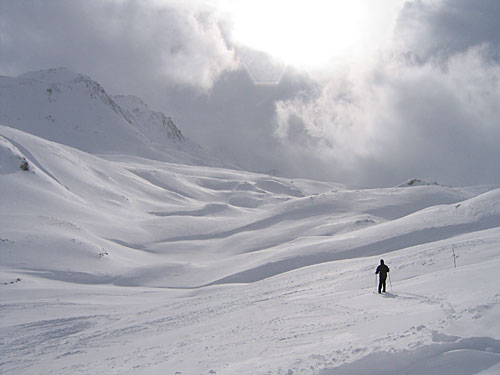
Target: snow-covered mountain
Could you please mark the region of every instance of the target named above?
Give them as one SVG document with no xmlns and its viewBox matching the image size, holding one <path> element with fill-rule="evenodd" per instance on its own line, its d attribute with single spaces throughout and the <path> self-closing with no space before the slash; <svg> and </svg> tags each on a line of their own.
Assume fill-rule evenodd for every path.
<svg viewBox="0 0 500 375">
<path fill-rule="evenodd" d="M 150 110 L 139 98 L 109 96 L 93 82 L 59 69 L 13 79 L 1 78 L 0 147 L 0 372 L 4 374 L 233 374 L 410 375 L 496 375 L 500 374 L 500 187 L 492 186 L 453 188 L 412 180 L 393 188 L 359 190 L 333 183 L 284 178 L 197 164 L 197 145 L 187 149 L 184 137 L 165 115 Z M 391 269 L 387 294 L 375 294 L 375 268 L 382 257 Z M 48 87 L 44 75 L 57 74 L 58 83 Z"/>
<path fill-rule="evenodd" d="M 71 146 L 90 153 L 110 155 L 120 154 L 133 155 L 165 161 L 204 165 L 221 165 L 202 150 L 200 146 L 183 136 L 181 130 L 174 124 L 173 120 L 162 113 L 153 111 L 140 99 L 127 96 L 110 96 L 99 83 L 84 75 L 74 73 L 65 68 L 59 68 L 27 73 L 15 78 L 7 77 L 0 77 L 0 124 L 16 128 L 52 141 Z"/>
</svg>

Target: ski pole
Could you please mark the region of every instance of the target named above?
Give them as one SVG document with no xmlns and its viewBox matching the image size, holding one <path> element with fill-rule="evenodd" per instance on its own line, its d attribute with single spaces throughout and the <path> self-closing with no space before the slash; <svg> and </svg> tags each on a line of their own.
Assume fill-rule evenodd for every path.
<svg viewBox="0 0 500 375">
<path fill-rule="evenodd" d="M 392 283 L 390 273 L 389 274 L 389 279 L 391 291 L 392 293 Z"/>
<path fill-rule="evenodd" d="M 377 274 L 375 274 L 375 292 L 377 292 Z"/>
</svg>

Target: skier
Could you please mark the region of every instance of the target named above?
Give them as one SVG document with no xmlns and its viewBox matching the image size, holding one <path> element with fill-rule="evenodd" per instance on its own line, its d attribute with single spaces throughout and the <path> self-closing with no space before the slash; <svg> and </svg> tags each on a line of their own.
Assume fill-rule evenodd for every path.
<svg viewBox="0 0 500 375">
<path fill-rule="evenodd" d="M 382 259 L 381 258 L 380 263 L 380 264 L 377 268 L 375 274 L 379 274 L 379 278 L 378 293 L 384 292 L 385 294 L 386 290 L 386 283 L 387 275 L 389 271 L 389 267 L 388 266 L 384 264 L 384 260 Z"/>
</svg>

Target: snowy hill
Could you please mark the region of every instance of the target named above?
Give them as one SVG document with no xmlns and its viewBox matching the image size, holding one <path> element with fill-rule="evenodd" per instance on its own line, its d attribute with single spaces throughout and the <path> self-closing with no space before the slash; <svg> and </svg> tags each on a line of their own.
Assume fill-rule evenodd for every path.
<svg viewBox="0 0 500 375">
<path fill-rule="evenodd" d="M 500 367 L 500 188 L 495 186 L 452 188 L 416 181 L 393 188 L 356 190 L 337 184 L 306 180 L 294 180 L 223 168 L 195 165 L 197 145 L 190 145 L 164 115 L 150 110 L 141 100 L 133 97 L 111 97 L 87 79 L 59 69 L 13 79 L 2 78 L 0 121 L 7 121 L 0 129 L 0 368 L 2 374 L 233 374 L 409 375 L 499 375 Z M 387 294 L 377 295 L 374 271 L 381 257 L 391 269 Z M 60 83 L 48 87 L 44 75 L 56 74 Z"/>
<path fill-rule="evenodd" d="M 233 170 L 167 163 L 122 155 L 105 159 L 7 127 L 0 127 L 0 183 L 2 212 L 0 217 L 2 374 L 56 373 L 233 374 L 381 374 L 497 374 L 500 360 L 499 292 L 500 190 L 492 187 L 452 188 L 437 186 L 363 190 L 351 190 L 339 185 L 302 180 L 289 180 Z M 391 268 L 393 290 L 383 297 L 374 294 L 374 268 L 382 255 Z M 26 160 L 29 170 L 19 168 Z"/>
<path fill-rule="evenodd" d="M 172 120 L 161 113 L 152 111 L 139 99 L 134 100 L 121 96 L 113 97 L 97 82 L 86 76 L 74 73 L 64 68 L 60 68 L 27 73 L 16 78 L 0 77 L 0 124 L 16 128 L 62 144 L 68 145 L 90 153 L 111 155 L 118 154 L 134 155 L 159 160 L 202 165 L 210 164 L 219 165 L 214 159 L 209 157 L 198 145 L 183 136 Z"/>
</svg>

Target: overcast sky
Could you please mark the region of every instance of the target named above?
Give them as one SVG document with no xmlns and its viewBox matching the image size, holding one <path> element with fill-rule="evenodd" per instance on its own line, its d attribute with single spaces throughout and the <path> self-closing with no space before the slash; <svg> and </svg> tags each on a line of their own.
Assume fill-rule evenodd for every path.
<svg viewBox="0 0 500 375">
<path fill-rule="evenodd" d="M 27 71 L 63 66 L 90 76 L 101 83 L 112 94 L 134 94 L 172 117 L 185 134 L 220 157 L 236 161 L 244 168 L 292 177 L 305 177 L 363 186 L 392 186 L 414 177 L 455 186 L 489 183 L 500 184 L 500 3 L 496 0 L 365 0 L 340 1 L 300 0 L 134 0 L 0 0 L 0 75 L 16 76 Z"/>
</svg>

